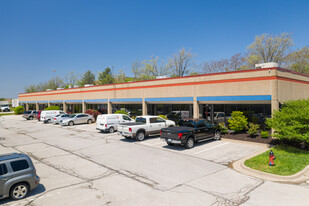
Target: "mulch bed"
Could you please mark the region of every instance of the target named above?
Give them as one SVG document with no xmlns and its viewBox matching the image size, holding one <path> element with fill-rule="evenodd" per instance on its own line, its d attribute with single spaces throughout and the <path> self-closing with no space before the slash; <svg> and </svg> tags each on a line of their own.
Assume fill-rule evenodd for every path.
<svg viewBox="0 0 309 206">
<path fill-rule="evenodd" d="M 259 135 L 252 137 L 250 136 L 246 133 L 231 133 L 229 134 L 224 134 L 226 135 L 222 136 L 223 140 L 224 138 L 229 139 L 239 140 L 253 142 L 269 144 L 271 143 L 273 139 L 271 137 L 265 138 L 263 138 Z"/>
</svg>

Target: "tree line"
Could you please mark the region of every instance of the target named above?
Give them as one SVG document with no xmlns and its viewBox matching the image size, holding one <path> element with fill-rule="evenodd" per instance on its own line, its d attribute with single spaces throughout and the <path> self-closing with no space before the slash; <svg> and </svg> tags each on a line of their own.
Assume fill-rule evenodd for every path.
<svg viewBox="0 0 309 206">
<path fill-rule="evenodd" d="M 147 80 L 155 79 L 159 76 L 176 77 L 180 77 L 190 75 L 202 74 L 233 71 L 255 69 L 255 64 L 270 62 L 276 62 L 281 67 L 305 74 L 309 74 L 309 47 L 305 46 L 300 49 L 292 50 L 293 40 L 290 34 L 282 33 L 277 35 L 267 34 L 257 35 L 253 43 L 248 46 L 245 52 L 236 54 L 230 57 L 230 58 L 206 61 L 198 64 L 194 61 L 195 55 L 190 50 L 183 48 L 167 59 L 163 59 L 157 56 L 150 56 L 147 60 L 133 62 L 131 69 L 133 76 L 129 77 L 121 70 L 114 74 L 111 67 L 107 67 L 96 75 L 92 71 L 88 70 L 82 75 L 77 74 L 72 71 L 62 78 L 58 77 L 54 77 L 47 81 L 25 87 L 25 92 L 47 91 L 45 89 L 69 88 L 75 85 L 82 87 L 87 84 L 100 85 L 125 82 Z"/>
</svg>

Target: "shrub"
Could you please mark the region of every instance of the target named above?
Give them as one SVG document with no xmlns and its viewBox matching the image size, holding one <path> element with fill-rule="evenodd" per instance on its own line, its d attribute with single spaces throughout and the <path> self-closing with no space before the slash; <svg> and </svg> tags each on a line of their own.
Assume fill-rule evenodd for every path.
<svg viewBox="0 0 309 206">
<path fill-rule="evenodd" d="M 219 128 L 220 128 L 221 134 L 227 134 L 228 133 L 228 129 L 223 122 L 222 122 L 218 124 Z"/>
<path fill-rule="evenodd" d="M 261 131 L 261 137 L 266 139 L 267 137 L 268 139 L 269 135 L 268 131 Z"/>
<path fill-rule="evenodd" d="M 97 118 L 97 116 L 101 114 L 101 113 L 96 110 L 89 109 L 84 113 L 88 114 L 93 115 L 96 120 Z"/>
<path fill-rule="evenodd" d="M 285 140 L 283 141 L 290 140 L 286 142 L 294 141 L 295 143 L 308 144 L 309 142 L 309 99 L 304 100 L 296 100 L 284 102 L 282 109 L 273 113 L 273 118 L 266 121 L 267 125 L 268 125 L 275 130 L 273 136 L 280 140 Z"/>
<path fill-rule="evenodd" d="M 24 112 L 24 107 L 22 106 L 18 106 L 14 109 L 14 113 L 17 114 L 23 114 Z"/>
<path fill-rule="evenodd" d="M 117 114 L 124 114 L 128 115 L 128 113 L 124 110 L 118 110 L 114 113 Z"/>
<path fill-rule="evenodd" d="M 60 110 L 60 107 L 55 105 L 51 105 L 53 106 L 50 106 L 44 109 L 45 110 Z"/>
<path fill-rule="evenodd" d="M 166 120 L 169 119 L 164 115 L 157 115 L 160 117 Z"/>
<path fill-rule="evenodd" d="M 249 128 L 247 132 L 250 136 L 252 136 L 257 135 L 259 127 L 259 125 L 258 124 L 250 123 L 249 124 Z"/>
<path fill-rule="evenodd" d="M 247 119 L 243 114 L 243 112 L 237 111 L 233 111 L 232 114 L 232 118 L 230 119 L 228 119 L 230 129 L 234 130 L 235 132 L 239 132 L 245 130 L 247 125 L 248 124 Z"/>
</svg>

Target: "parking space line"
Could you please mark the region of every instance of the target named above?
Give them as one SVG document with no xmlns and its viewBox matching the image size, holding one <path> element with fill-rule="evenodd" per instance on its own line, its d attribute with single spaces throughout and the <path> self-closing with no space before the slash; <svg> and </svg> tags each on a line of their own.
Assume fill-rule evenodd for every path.
<svg viewBox="0 0 309 206">
<path fill-rule="evenodd" d="M 219 145 L 206 149 L 196 152 L 193 154 L 197 154 L 210 150 L 224 145 L 229 144 L 229 142 L 225 142 L 225 143 Z"/>
<path fill-rule="evenodd" d="M 164 142 L 157 142 L 153 144 L 152 144 L 145 142 L 140 143 L 146 145 L 150 146 L 154 146 L 160 144 L 164 144 Z"/>
</svg>

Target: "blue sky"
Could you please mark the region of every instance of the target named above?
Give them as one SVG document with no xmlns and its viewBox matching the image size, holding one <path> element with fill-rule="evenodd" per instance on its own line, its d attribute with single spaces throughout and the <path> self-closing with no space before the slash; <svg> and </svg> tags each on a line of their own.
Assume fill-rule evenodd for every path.
<svg viewBox="0 0 309 206">
<path fill-rule="evenodd" d="M 284 32 L 291 33 L 294 40 L 294 49 L 309 45 L 309 1 L 267 0 L 185 0 L 82 0 L 0 0 L 0 97 L 16 97 L 23 92 L 26 85 L 35 84 L 50 79 L 53 75 L 52 71 L 56 69 L 56 75 L 63 76 L 72 71 L 83 74 L 88 68 L 96 74 L 108 66 L 114 66 L 115 72 L 121 69 L 125 71 L 127 75 L 131 75 L 131 64 L 136 60 L 143 60 L 148 58 L 152 55 L 158 56 L 164 59 L 175 53 L 182 48 L 191 49 L 192 53 L 196 54 L 195 62 L 200 63 L 207 60 L 227 58 L 237 53 L 245 51 L 247 46 L 253 42 L 255 36 L 264 33 L 278 34 Z"/>
</svg>

